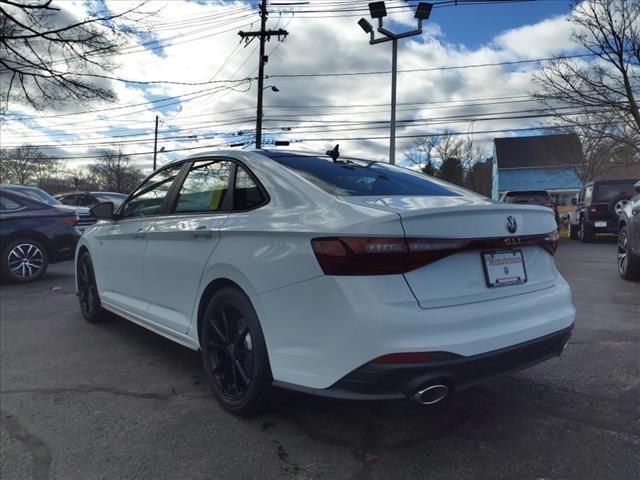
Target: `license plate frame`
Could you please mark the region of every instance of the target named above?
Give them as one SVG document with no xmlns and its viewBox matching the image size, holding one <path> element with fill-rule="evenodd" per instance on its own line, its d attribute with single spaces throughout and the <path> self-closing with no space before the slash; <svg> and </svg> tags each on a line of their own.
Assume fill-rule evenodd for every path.
<svg viewBox="0 0 640 480">
<path fill-rule="evenodd" d="M 481 252 L 481 259 L 484 271 L 486 284 L 488 288 L 498 288 L 517 285 L 521 285 L 527 283 L 527 273 L 522 250 L 518 249 L 511 249 L 507 250 L 494 250 Z M 495 259 L 498 256 L 497 260 L 508 260 L 512 258 L 517 258 L 520 262 L 499 262 L 499 265 L 490 265 L 489 258 Z M 498 268 L 502 269 L 503 276 L 496 273 Z M 510 270 L 515 267 L 515 272 L 510 275 Z M 508 271 L 504 271 L 505 267 Z"/>
</svg>

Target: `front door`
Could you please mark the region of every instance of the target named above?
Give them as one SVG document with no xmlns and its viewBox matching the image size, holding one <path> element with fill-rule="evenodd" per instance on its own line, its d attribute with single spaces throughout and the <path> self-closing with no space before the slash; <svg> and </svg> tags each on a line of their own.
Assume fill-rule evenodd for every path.
<svg viewBox="0 0 640 480">
<path fill-rule="evenodd" d="M 122 206 L 115 220 L 100 225 L 95 230 L 97 248 L 92 253 L 101 300 L 107 304 L 123 310 L 136 316 L 145 317 L 149 304 L 144 297 L 143 278 L 144 280 L 143 259 L 148 240 L 147 235 L 156 222 L 157 216 L 161 213 L 165 200 L 173 182 L 182 167 L 182 164 L 171 166 L 158 172 L 144 182 L 132 195 L 126 204 Z"/>
<path fill-rule="evenodd" d="M 144 279 L 145 297 L 149 302 L 148 318 L 159 326 L 184 335 L 189 329 L 203 272 L 208 260 L 215 250 L 220 238 L 219 230 L 226 220 L 232 207 L 230 180 L 233 176 L 235 165 L 232 161 L 220 159 L 194 162 L 177 192 L 167 215 L 158 218 L 148 235 L 148 243 L 144 257 Z"/>
</svg>

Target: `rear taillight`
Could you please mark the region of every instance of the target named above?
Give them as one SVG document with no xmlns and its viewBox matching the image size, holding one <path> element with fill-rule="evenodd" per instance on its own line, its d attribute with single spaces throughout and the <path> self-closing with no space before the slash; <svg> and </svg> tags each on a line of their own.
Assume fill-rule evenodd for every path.
<svg viewBox="0 0 640 480">
<path fill-rule="evenodd" d="M 72 216 L 65 216 L 60 219 L 60 221 L 62 224 L 74 227 L 78 225 L 80 220 L 78 215 L 74 215 Z"/>
<path fill-rule="evenodd" d="M 471 250 L 500 249 L 507 249 L 521 246 L 540 245 L 552 254 L 556 251 L 559 239 L 559 234 L 555 231 L 547 234 L 512 237 L 503 237 L 480 239 L 449 239 L 370 237 L 333 237 L 311 239 L 312 249 L 325 275 L 389 275 L 406 273 L 459 252 Z"/>
</svg>

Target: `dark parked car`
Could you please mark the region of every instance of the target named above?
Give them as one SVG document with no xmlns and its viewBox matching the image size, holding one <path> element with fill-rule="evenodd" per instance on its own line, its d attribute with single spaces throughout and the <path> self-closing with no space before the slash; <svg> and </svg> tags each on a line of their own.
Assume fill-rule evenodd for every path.
<svg viewBox="0 0 640 480">
<path fill-rule="evenodd" d="M 0 265 L 3 278 L 16 283 L 26 283 L 41 278 L 47 270 L 48 264 L 73 259 L 77 242 L 81 233 L 77 230 L 78 217 L 74 211 L 57 207 L 2 188 L 0 192 L 0 246 L 1 252 Z"/>
<path fill-rule="evenodd" d="M 91 207 L 102 202 L 113 202 L 116 209 L 127 197 L 128 195 L 114 192 L 69 192 L 55 195 L 55 198 L 65 205 L 72 205 L 84 207 Z"/>
<path fill-rule="evenodd" d="M 11 192 L 15 192 L 45 203 L 51 205 L 57 206 L 70 211 L 74 211 L 79 217 L 78 229 L 82 232 L 87 227 L 96 223 L 96 219 L 91 214 L 88 207 L 65 205 L 45 191 L 37 187 L 32 186 L 9 184 L 2 184 L 0 188 L 7 190 Z"/>
<path fill-rule="evenodd" d="M 634 184 L 634 190 L 637 194 L 625 205 L 620 215 L 618 223 L 618 271 L 623 278 L 629 280 L 640 280 L 640 180 Z"/>
<path fill-rule="evenodd" d="M 550 194 L 545 190 L 524 190 L 520 191 L 510 191 L 504 192 L 500 200 L 507 203 L 520 204 L 528 204 L 545 206 L 554 210 L 556 222 L 558 225 L 560 222 L 557 206 Z"/>
<path fill-rule="evenodd" d="M 635 195 L 634 185 L 639 179 L 629 179 L 627 180 L 604 180 L 589 182 L 584 185 L 577 201 L 576 223 L 570 225 L 570 235 L 573 240 L 579 238 L 584 242 L 592 241 L 596 234 L 618 234 L 618 220 L 621 213 L 630 200 Z"/>
</svg>

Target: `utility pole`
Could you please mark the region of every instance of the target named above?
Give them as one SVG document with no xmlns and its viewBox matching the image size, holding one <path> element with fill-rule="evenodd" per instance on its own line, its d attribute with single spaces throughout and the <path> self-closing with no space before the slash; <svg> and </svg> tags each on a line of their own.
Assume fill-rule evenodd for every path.
<svg viewBox="0 0 640 480">
<path fill-rule="evenodd" d="M 157 149 L 158 129 L 159 119 L 158 115 L 156 115 L 155 120 L 155 128 L 154 145 L 153 166 L 153 171 L 157 170 L 156 169 L 157 151 Z"/>
<path fill-rule="evenodd" d="M 263 102 L 264 80 L 264 67 L 268 60 L 268 56 L 265 55 L 265 41 L 269 40 L 272 36 L 277 36 L 279 41 L 288 35 L 287 31 L 282 29 L 274 30 L 266 30 L 266 23 L 268 15 L 267 6 L 267 0 L 262 0 L 259 6 L 261 18 L 261 22 L 260 31 L 239 32 L 240 37 L 246 40 L 245 46 L 249 44 L 254 38 L 258 37 L 260 42 L 259 55 L 259 67 L 258 78 L 257 101 L 256 124 L 256 138 L 255 145 L 256 149 L 262 149 L 262 120 Z"/>
</svg>

